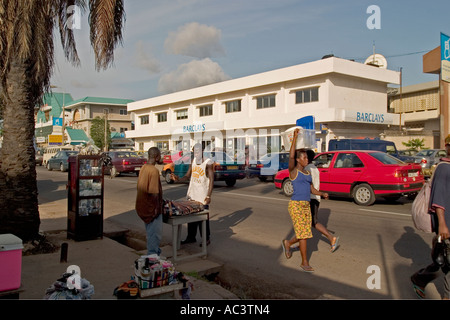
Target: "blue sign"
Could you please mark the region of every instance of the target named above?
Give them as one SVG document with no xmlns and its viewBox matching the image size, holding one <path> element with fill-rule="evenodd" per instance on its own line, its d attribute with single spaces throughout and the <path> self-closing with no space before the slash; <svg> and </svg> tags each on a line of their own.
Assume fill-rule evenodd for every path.
<svg viewBox="0 0 450 320">
<path fill-rule="evenodd" d="M 62 126 L 63 124 L 63 119 L 61 118 L 53 118 L 53 126 Z"/>
<path fill-rule="evenodd" d="M 442 33 L 441 34 L 441 60 L 445 60 L 450 61 L 450 37 Z"/>
<path fill-rule="evenodd" d="M 315 120 L 314 116 L 306 116 L 298 119 L 297 118 L 296 125 L 297 126 L 299 126 L 305 129 L 315 130 Z"/>
</svg>

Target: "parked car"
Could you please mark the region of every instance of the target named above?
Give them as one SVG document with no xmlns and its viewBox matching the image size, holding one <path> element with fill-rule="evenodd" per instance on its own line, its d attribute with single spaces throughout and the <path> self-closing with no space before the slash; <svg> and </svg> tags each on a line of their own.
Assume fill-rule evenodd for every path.
<svg viewBox="0 0 450 320">
<path fill-rule="evenodd" d="M 394 142 L 386 140 L 365 138 L 366 139 L 333 139 L 329 140 L 328 147 L 328 151 L 341 150 L 372 150 L 384 152 L 401 160 L 405 162 L 413 163 L 415 159 L 411 156 L 406 155 L 398 153 L 396 146 Z"/>
<path fill-rule="evenodd" d="M 163 155 L 163 164 L 168 164 L 173 162 L 183 157 L 184 153 L 187 153 L 184 151 L 176 151 L 178 152 L 171 153 L 167 153 Z"/>
<path fill-rule="evenodd" d="M 234 186 L 238 179 L 246 178 L 245 165 L 237 162 L 224 152 L 220 151 L 214 151 L 212 152 L 204 152 L 204 158 L 211 158 L 214 162 L 214 181 L 225 181 L 228 187 Z M 168 184 L 175 182 L 170 178 L 171 172 L 180 177 L 183 177 L 187 172 L 192 160 L 192 152 L 184 152 L 181 158 L 165 165 L 162 170 L 162 174 Z"/>
<path fill-rule="evenodd" d="M 289 160 L 289 152 L 277 152 L 275 153 L 269 153 L 260 158 L 255 164 L 250 164 L 248 169 L 248 173 L 250 177 L 258 177 L 261 181 L 265 181 L 268 179 L 273 179 L 276 173 L 281 170 L 288 168 Z"/>
<path fill-rule="evenodd" d="M 414 156 L 418 153 L 418 151 L 413 149 L 408 149 L 410 150 L 398 150 L 398 152 L 400 155 L 409 156 L 413 157 Z"/>
<path fill-rule="evenodd" d="M 406 163 L 383 152 L 377 151 L 343 151 L 324 152 L 317 155 L 314 160 L 314 164 L 318 167 L 320 174 L 320 191 L 326 192 L 331 195 L 338 196 L 352 197 L 358 205 L 368 206 L 373 204 L 377 196 L 385 197 L 390 200 L 396 200 L 404 195 L 408 195 L 412 197 L 420 190 L 424 182 L 424 177 L 420 165 L 412 163 Z M 276 188 L 280 188 L 286 196 L 291 196 L 293 191 L 289 175 L 288 168 L 277 173 L 274 182 Z"/>
<path fill-rule="evenodd" d="M 104 170 L 105 174 L 109 174 L 114 177 L 119 175 L 122 173 L 134 173 L 138 176 L 142 166 L 147 163 L 147 159 L 143 157 L 138 155 L 137 152 L 131 151 L 110 151 L 105 153 L 111 158 L 112 165 L 111 169 L 107 166 Z"/>
<path fill-rule="evenodd" d="M 433 165 L 435 165 L 439 163 L 441 158 L 446 156 L 447 155 L 446 150 L 442 149 L 425 149 L 427 150 L 422 150 L 417 153 L 414 157 L 415 161 L 413 162 L 420 164 L 422 168 L 424 174 L 426 178 L 430 177 L 432 173 L 432 169 Z"/>
<path fill-rule="evenodd" d="M 36 165 L 42 166 L 43 164 L 43 150 L 39 148 L 36 150 L 35 157 Z"/>
<path fill-rule="evenodd" d="M 59 151 L 53 156 L 47 160 L 46 166 L 49 171 L 53 170 L 53 169 L 62 171 L 63 172 L 68 171 L 69 167 L 69 163 L 68 161 L 70 156 L 74 156 L 78 155 L 79 151 L 71 150 L 62 150 L 60 151 Z"/>
</svg>

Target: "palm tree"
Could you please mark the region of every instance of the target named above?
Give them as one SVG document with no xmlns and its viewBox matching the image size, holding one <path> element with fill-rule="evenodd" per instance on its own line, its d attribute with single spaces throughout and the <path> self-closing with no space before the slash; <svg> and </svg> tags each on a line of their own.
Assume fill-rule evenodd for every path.
<svg viewBox="0 0 450 320">
<path fill-rule="evenodd" d="M 73 6 L 84 12 L 89 9 L 90 40 L 95 56 L 97 71 L 108 68 L 114 60 L 114 48 L 122 42 L 122 33 L 125 17 L 123 0 L 90 0 L 86 6 L 86 0 L 0 0 L 0 100 L 3 104 L 4 129 L 3 134 L 3 144 L 0 154 L 0 233 L 12 233 L 24 240 L 30 240 L 38 237 L 40 221 L 38 206 L 38 195 L 35 164 L 34 137 L 34 109 L 45 93 L 50 91 L 50 81 L 54 64 L 54 55 L 53 32 L 58 29 L 65 56 L 75 67 L 80 63 L 77 53 L 71 22 L 73 18 Z"/>
</svg>

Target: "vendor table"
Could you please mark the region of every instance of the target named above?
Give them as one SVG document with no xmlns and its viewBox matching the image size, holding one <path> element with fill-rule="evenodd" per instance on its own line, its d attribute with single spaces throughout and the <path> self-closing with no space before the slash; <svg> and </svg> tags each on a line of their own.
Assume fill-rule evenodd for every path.
<svg viewBox="0 0 450 320">
<path fill-rule="evenodd" d="M 174 262 L 182 260 L 188 258 L 201 256 L 206 257 L 207 255 L 206 226 L 206 222 L 209 216 L 209 210 L 203 210 L 203 211 L 186 215 L 171 216 L 166 223 L 172 226 L 172 242 L 173 258 L 172 258 Z M 202 221 L 202 251 L 196 254 L 192 254 L 184 257 L 177 257 L 177 252 L 180 248 L 181 240 L 181 229 L 183 224 L 193 222 L 197 222 Z"/>
</svg>

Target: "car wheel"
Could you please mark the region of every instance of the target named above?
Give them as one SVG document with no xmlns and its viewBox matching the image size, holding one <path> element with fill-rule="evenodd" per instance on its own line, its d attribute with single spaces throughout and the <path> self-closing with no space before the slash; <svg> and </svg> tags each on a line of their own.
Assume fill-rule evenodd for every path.
<svg viewBox="0 0 450 320">
<path fill-rule="evenodd" d="M 263 176 L 259 176 L 259 180 L 262 182 L 263 182 L 267 181 L 267 177 Z"/>
<path fill-rule="evenodd" d="M 51 164 L 47 162 L 47 170 L 50 171 L 52 170 L 50 165 Z"/>
<path fill-rule="evenodd" d="M 228 179 L 226 180 L 225 181 L 226 185 L 229 187 L 233 187 L 236 183 L 236 179 Z"/>
<path fill-rule="evenodd" d="M 373 204 L 375 201 L 375 195 L 370 185 L 364 183 L 356 186 L 355 187 L 353 191 L 353 197 L 355 202 L 359 205 L 365 206 L 369 206 Z"/>
<path fill-rule="evenodd" d="M 282 190 L 285 196 L 290 197 L 292 196 L 293 192 L 293 187 L 292 183 L 290 179 L 285 179 L 283 182 L 282 186 Z"/>
<path fill-rule="evenodd" d="M 171 170 L 166 170 L 165 175 L 165 180 L 167 184 L 172 184 L 174 183 L 174 179 L 173 181 L 170 176 L 171 174 Z"/>
</svg>

